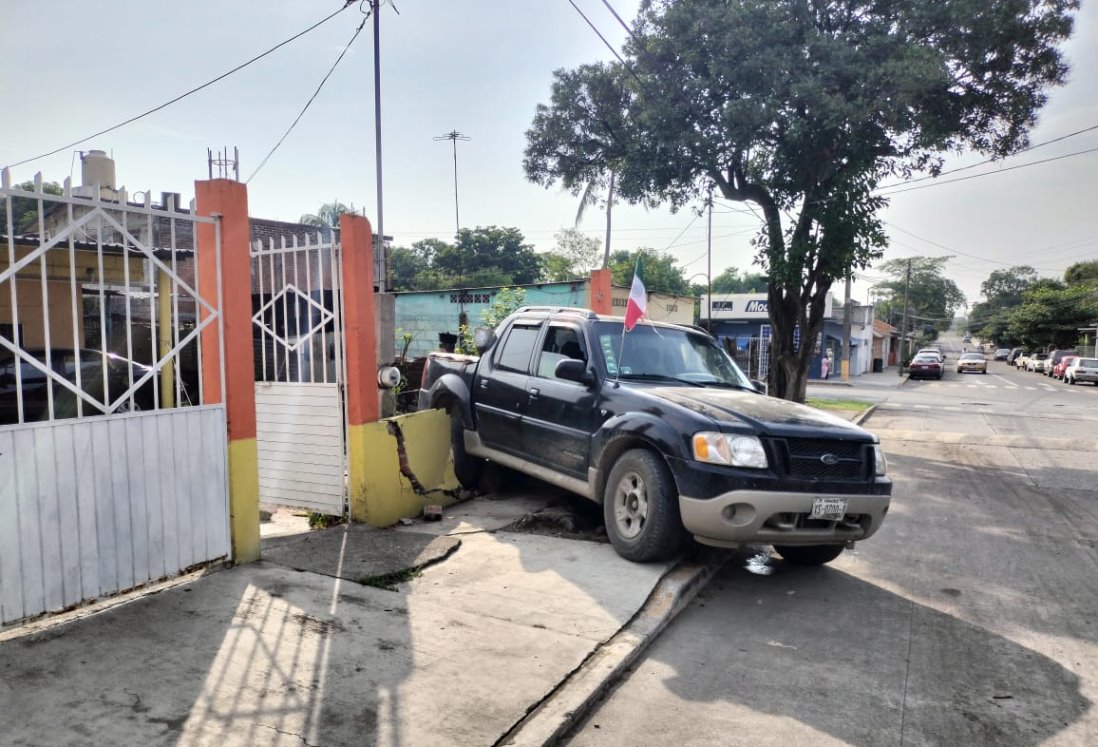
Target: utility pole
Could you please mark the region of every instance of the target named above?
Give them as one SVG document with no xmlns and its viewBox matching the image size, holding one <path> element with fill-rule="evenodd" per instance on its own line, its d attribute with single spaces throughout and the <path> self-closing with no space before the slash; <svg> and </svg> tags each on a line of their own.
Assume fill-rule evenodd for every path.
<svg viewBox="0 0 1098 747">
<path fill-rule="evenodd" d="M 438 141 L 448 140 L 452 142 L 454 173 L 455 228 L 455 244 L 457 243 L 460 230 L 460 224 L 458 190 L 458 179 L 456 141 L 469 141 L 471 138 L 455 130 L 440 136 L 434 137 L 433 140 Z M 460 323 L 464 324 L 465 313 L 464 306 L 464 255 L 459 252 L 459 275 L 458 302 Z"/>
<path fill-rule="evenodd" d="M 387 286 L 387 268 L 383 221 L 383 192 L 381 102 L 380 71 L 380 9 L 382 0 L 372 0 L 371 9 L 373 16 L 374 58 L 374 88 L 375 122 L 376 178 L 377 202 L 377 254 L 379 271 L 377 280 L 378 292 L 385 293 Z"/>
<path fill-rule="evenodd" d="M 851 338 L 852 324 L 852 270 L 847 273 L 845 281 L 845 290 L 842 351 L 841 370 L 841 377 L 844 382 L 849 381 L 850 373 Z"/>
<path fill-rule="evenodd" d="M 710 183 L 707 201 L 708 213 L 707 238 L 707 313 L 706 317 L 707 321 L 707 330 L 712 336 L 712 241 L 713 187 Z"/>
<path fill-rule="evenodd" d="M 457 141 L 469 141 L 471 138 L 453 129 L 452 131 L 441 136 L 434 137 L 433 140 L 438 141 L 448 140 L 452 142 L 453 152 L 454 176 L 455 219 L 455 238 L 460 229 L 459 205 L 458 196 L 458 177 L 456 149 L 456 145 Z"/>
<path fill-rule="evenodd" d="M 908 321 L 908 310 L 909 294 L 912 270 L 912 259 L 909 258 L 907 264 L 904 300 L 904 307 L 901 331 L 901 354 L 899 370 L 899 375 L 903 375 L 904 364 L 907 358 L 908 348 L 908 333 L 907 329 Z"/>
</svg>

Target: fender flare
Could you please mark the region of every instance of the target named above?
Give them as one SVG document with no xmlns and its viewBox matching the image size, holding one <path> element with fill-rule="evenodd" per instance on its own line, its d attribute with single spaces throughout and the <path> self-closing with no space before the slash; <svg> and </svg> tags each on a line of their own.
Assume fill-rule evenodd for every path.
<svg viewBox="0 0 1098 747">
<path fill-rule="evenodd" d="M 475 430 L 472 412 L 470 392 L 467 383 L 458 375 L 453 373 L 443 374 L 432 386 L 427 399 L 431 409 L 446 409 L 449 413 L 453 410 L 452 406 L 443 408 L 443 403 L 448 401 L 457 404 L 464 425 L 467 430 Z"/>
</svg>

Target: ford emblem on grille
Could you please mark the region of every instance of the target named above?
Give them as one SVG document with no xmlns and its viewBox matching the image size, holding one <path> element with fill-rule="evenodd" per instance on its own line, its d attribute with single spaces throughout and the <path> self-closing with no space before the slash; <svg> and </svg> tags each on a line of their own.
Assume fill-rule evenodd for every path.
<svg viewBox="0 0 1098 747">
<path fill-rule="evenodd" d="M 820 461 L 826 465 L 833 466 L 839 463 L 839 458 L 835 455 L 831 453 L 827 453 L 820 456 Z"/>
</svg>

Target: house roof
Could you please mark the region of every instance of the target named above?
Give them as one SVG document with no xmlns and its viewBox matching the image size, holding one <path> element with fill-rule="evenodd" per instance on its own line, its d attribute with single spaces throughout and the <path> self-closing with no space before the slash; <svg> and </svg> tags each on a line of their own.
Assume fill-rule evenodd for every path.
<svg viewBox="0 0 1098 747">
<path fill-rule="evenodd" d="M 876 318 L 873 323 L 873 333 L 875 337 L 884 337 L 899 336 L 899 330 L 892 326 Z"/>
</svg>

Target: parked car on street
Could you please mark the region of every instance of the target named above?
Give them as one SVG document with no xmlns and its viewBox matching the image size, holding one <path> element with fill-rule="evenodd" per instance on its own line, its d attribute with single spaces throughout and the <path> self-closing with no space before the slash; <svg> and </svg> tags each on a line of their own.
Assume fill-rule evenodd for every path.
<svg viewBox="0 0 1098 747">
<path fill-rule="evenodd" d="M 623 334 L 623 320 L 582 309 L 523 307 L 495 329 L 477 329 L 474 340 L 480 357 L 430 353 L 421 382 L 419 409 L 443 408 L 451 417 L 451 444 L 455 473 L 464 487 L 476 486 L 486 459 L 544 480 L 602 504 L 607 534 L 615 550 L 626 559 L 642 562 L 673 557 L 689 534 L 703 544 L 734 548 L 749 543 L 772 544 L 781 556 L 792 563 L 819 565 L 837 558 L 848 542 L 870 538 L 881 525 L 890 503 L 891 485 L 877 437 L 843 419 L 806 406 L 765 396 L 708 334 L 696 328 L 648 321 Z"/>
<path fill-rule="evenodd" d="M 916 355 L 927 354 L 932 354 L 937 355 L 940 360 L 943 361 L 946 359 L 946 356 L 939 347 L 927 347 L 921 349 L 917 351 Z"/>
<path fill-rule="evenodd" d="M 1023 348 L 1017 347 L 1011 350 L 1007 360 L 1008 365 L 1015 367 L 1022 367 L 1018 365 L 1018 359 L 1026 356 L 1027 354 Z"/>
<path fill-rule="evenodd" d="M 909 378 L 913 379 L 920 378 L 931 378 L 942 379 L 944 375 L 944 364 L 940 357 L 932 353 L 919 353 L 913 358 L 909 367 Z"/>
<path fill-rule="evenodd" d="M 111 404 L 130 388 L 130 370 L 132 366 L 134 382 L 140 381 L 151 368 L 109 353 L 105 357 L 98 351 L 80 349 L 79 354 L 79 387 L 77 372 L 77 356 L 71 348 L 55 348 L 50 351 L 50 370 L 70 384 L 70 388 L 28 361 L 9 355 L 0 358 L 0 424 L 19 423 L 17 391 L 22 391 L 23 422 L 50 420 L 50 397 L 52 388 L 53 419 L 76 417 L 81 412 L 85 415 L 103 414 L 102 410 L 85 400 L 78 411 L 77 401 L 83 399 L 75 392 L 82 391 L 92 399 L 103 403 L 109 397 Z M 134 394 L 132 403 L 128 399 L 117 404 L 112 412 L 153 409 L 153 382 L 147 381 Z M 45 368 L 46 352 L 41 350 L 25 350 Z"/>
<path fill-rule="evenodd" d="M 994 358 L 995 361 L 1008 361 L 1011 352 L 1009 349 L 1001 348 L 996 350 L 995 349 Z"/>
<path fill-rule="evenodd" d="M 1057 364 L 1053 367 L 1051 375 L 1056 379 L 1063 380 L 1066 369 L 1070 366 L 1070 363 L 1078 356 L 1074 354 L 1063 356 Z"/>
<path fill-rule="evenodd" d="M 1048 360 L 1044 371 L 1047 376 L 1052 377 L 1054 367 L 1058 365 L 1065 356 L 1072 356 L 1076 354 L 1076 350 L 1068 349 L 1063 350 L 1057 349 L 1050 352 Z"/>
<path fill-rule="evenodd" d="M 1040 373 L 1044 372 L 1047 362 L 1049 357 L 1047 353 L 1040 352 L 1032 354 L 1026 358 L 1025 369 L 1030 372 L 1036 372 Z"/>
<path fill-rule="evenodd" d="M 958 374 L 969 372 L 978 372 L 982 374 L 987 374 L 987 361 L 983 354 L 977 353 L 964 353 L 959 358 L 956 365 L 956 370 Z"/>
<path fill-rule="evenodd" d="M 1091 382 L 1098 385 L 1098 358 L 1093 358 L 1077 357 L 1065 371 L 1065 381 L 1069 384 L 1073 385 L 1079 382 Z"/>
</svg>

